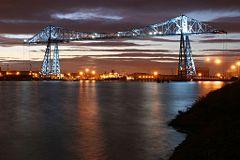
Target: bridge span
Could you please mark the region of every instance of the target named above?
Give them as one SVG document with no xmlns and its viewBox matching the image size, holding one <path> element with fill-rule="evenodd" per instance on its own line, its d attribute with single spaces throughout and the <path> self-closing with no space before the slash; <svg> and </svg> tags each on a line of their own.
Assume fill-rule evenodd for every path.
<svg viewBox="0 0 240 160">
<path fill-rule="evenodd" d="M 193 34 L 222 34 L 227 32 L 217 29 L 213 27 L 208 24 L 204 23 L 184 15 L 176 17 L 162 23 L 154 24 L 141 28 L 134 28 L 130 30 L 126 31 L 122 31 L 111 33 L 84 32 L 79 32 L 67 29 L 57 26 L 50 25 L 45 28 L 31 38 L 26 40 L 25 39 L 25 43 L 32 44 L 47 44 L 47 46 L 42 64 L 41 71 L 42 76 L 60 76 L 61 70 L 59 56 L 58 44 L 67 42 L 88 40 L 105 39 L 128 38 L 147 37 L 176 35 L 180 36 L 180 45 L 178 67 L 178 78 L 183 79 L 188 79 L 194 77 L 196 74 L 196 70 L 194 62 L 190 43 L 189 36 Z M 53 55 L 51 55 L 52 50 L 51 46 L 54 45 Z"/>
</svg>

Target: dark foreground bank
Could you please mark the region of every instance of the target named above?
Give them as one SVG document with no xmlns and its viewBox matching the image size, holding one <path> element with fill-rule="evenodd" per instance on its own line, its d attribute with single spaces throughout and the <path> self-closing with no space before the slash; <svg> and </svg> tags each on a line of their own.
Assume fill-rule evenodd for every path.
<svg viewBox="0 0 240 160">
<path fill-rule="evenodd" d="M 170 122 L 170 126 L 171 126 L 182 132 L 187 133 L 186 140 L 181 143 L 175 150 L 173 154 L 170 158 L 170 160 L 240 160 L 240 81 L 227 85 L 222 88 L 215 91 L 211 92 L 205 97 L 201 98 L 194 104 L 192 108 L 185 112 L 178 115 L 175 119 Z"/>
</svg>

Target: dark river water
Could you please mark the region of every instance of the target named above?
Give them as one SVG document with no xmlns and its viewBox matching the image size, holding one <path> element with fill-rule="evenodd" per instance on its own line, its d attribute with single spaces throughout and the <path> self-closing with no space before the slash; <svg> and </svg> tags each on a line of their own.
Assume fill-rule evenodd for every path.
<svg viewBox="0 0 240 160">
<path fill-rule="evenodd" d="M 167 126 L 168 121 L 175 117 L 179 110 L 183 110 L 190 106 L 199 97 L 224 85 L 222 82 L 175 82 L 167 83 L 145 82 L 123 82 L 119 81 L 107 82 L 97 82 L 93 81 L 73 82 L 44 81 L 38 82 L 2 82 L 0 84 L 0 159 L 3 160 L 157 160 L 168 159 L 174 148 L 177 145 L 185 138 L 185 135 L 177 132 L 173 129 Z"/>
</svg>

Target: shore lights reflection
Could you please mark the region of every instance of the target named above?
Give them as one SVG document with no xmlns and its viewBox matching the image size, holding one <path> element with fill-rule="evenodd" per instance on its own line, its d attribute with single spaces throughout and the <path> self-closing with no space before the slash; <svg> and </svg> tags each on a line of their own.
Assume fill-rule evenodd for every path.
<svg viewBox="0 0 240 160">
<path fill-rule="evenodd" d="M 103 138 L 102 140 L 103 136 L 101 125 L 99 123 L 101 122 L 99 112 L 99 107 L 97 99 L 96 86 L 95 81 L 86 81 L 84 82 L 79 84 L 79 88 L 78 109 L 78 125 L 76 129 L 79 131 L 77 136 L 80 137 L 77 142 L 76 146 L 80 146 L 75 148 L 77 150 L 76 153 L 79 153 L 83 160 L 84 159 L 98 159 L 100 156 L 102 159 L 105 154 L 103 149 L 104 148 Z M 79 147 L 81 146 L 86 146 L 83 148 Z"/>
</svg>

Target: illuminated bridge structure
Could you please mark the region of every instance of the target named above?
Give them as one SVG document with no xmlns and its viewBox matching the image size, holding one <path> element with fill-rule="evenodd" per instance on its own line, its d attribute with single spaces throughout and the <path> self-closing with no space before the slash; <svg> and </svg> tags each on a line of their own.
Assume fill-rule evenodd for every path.
<svg viewBox="0 0 240 160">
<path fill-rule="evenodd" d="M 196 74 L 196 70 L 194 62 L 190 43 L 189 36 L 193 34 L 219 34 L 226 33 L 225 31 L 219 30 L 207 24 L 186 16 L 182 15 L 162 23 L 149 25 L 145 27 L 141 28 L 136 28 L 126 31 L 111 33 L 82 32 L 78 32 L 66 29 L 61 27 L 50 25 L 41 31 L 31 38 L 25 41 L 25 43 L 32 44 L 47 44 L 47 46 L 44 57 L 41 70 L 41 74 L 45 76 L 59 76 L 61 72 L 60 69 L 59 55 L 58 44 L 67 42 L 76 41 L 91 40 L 104 39 L 127 38 L 148 37 L 157 36 L 161 36 L 180 35 L 180 48 L 179 52 L 178 73 L 178 77 L 181 79 L 188 79 L 194 77 Z M 50 46 L 54 45 L 53 55 L 51 55 L 52 50 Z"/>
</svg>

